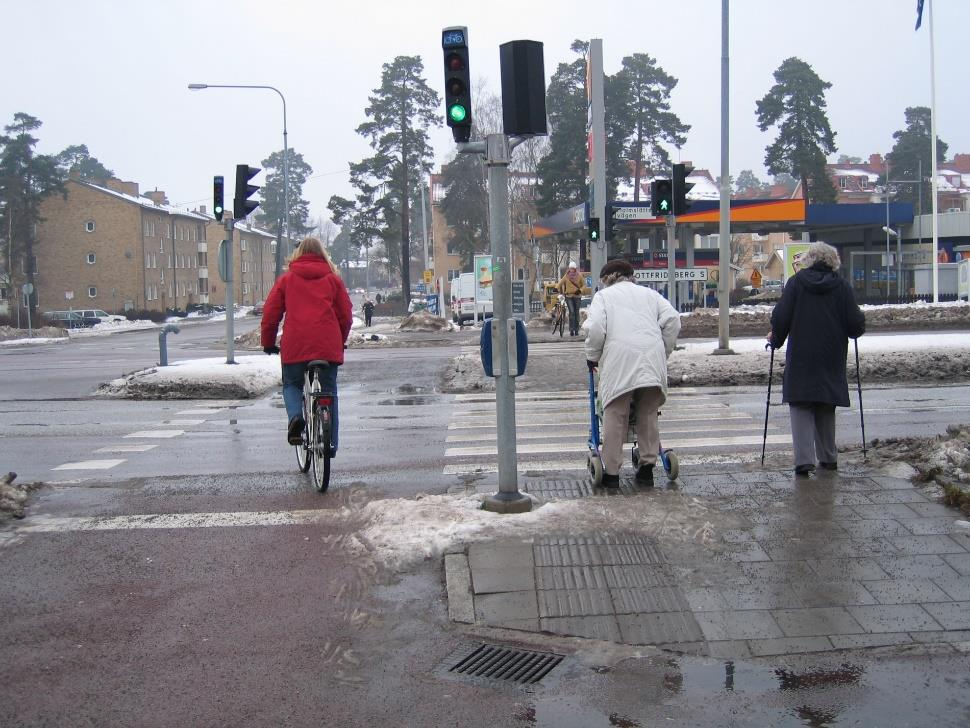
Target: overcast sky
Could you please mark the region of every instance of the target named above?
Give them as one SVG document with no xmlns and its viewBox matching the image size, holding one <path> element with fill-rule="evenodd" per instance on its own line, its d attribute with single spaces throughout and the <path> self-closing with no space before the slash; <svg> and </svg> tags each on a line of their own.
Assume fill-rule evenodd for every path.
<svg viewBox="0 0 970 728">
<path fill-rule="evenodd" d="M 499 44 L 526 38 L 544 42 L 546 76 L 576 57 L 568 48 L 574 39 L 602 38 L 607 73 L 615 73 L 623 56 L 645 51 L 679 81 L 672 95 L 672 108 L 691 128 L 679 158 L 720 173 L 721 0 L 555 0 L 460 2 L 456 0 L 374 0 L 353 3 L 324 0 L 155 0 L 9 0 L 2 9 L 0 122 L 10 124 L 15 112 L 26 112 L 41 119 L 39 152 L 52 153 L 82 143 L 120 178 L 139 182 L 142 190 L 163 189 L 173 204 L 211 207 L 211 177 L 221 173 L 230 181 L 236 163 L 258 163 L 282 145 L 283 106 L 276 93 L 260 90 L 187 90 L 188 83 L 273 85 L 285 95 L 290 148 L 300 152 L 315 171 L 304 190 L 314 216 L 324 215 L 331 194 L 351 195 L 347 166 L 371 153 L 366 141 L 353 131 L 363 120 L 368 94 L 380 84 L 381 65 L 399 55 L 421 55 L 430 87 L 440 92 L 443 81 L 439 31 L 450 24 L 469 27 L 471 73 L 499 93 Z M 930 104 L 929 19 L 915 32 L 916 0 L 731 0 L 731 172 L 752 169 L 764 179 L 764 149 L 776 135 L 756 129 L 755 104 L 773 84 L 773 73 L 788 56 L 800 57 L 832 86 L 827 95 L 829 117 L 840 153 L 859 156 L 891 150 L 893 132 L 903 127 L 905 107 Z M 970 151 L 970 107 L 965 44 L 970 22 L 969 0 L 931 0 L 935 16 L 937 128 L 950 153 Z M 449 159 L 455 146 L 444 127 L 432 132 L 437 164 Z"/>
</svg>

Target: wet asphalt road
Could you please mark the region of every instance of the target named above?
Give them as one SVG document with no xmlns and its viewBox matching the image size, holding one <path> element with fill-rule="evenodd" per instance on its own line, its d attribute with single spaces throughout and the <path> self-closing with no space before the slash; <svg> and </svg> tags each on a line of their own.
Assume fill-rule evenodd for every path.
<svg viewBox="0 0 970 728">
<path fill-rule="evenodd" d="M 27 523 L 49 517 L 181 513 L 189 519 L 178 528 L 134 527 L 100 531 L 65 530 L 12 536 L 10 526 L 0 530 L 0 725 L 264 726 L 370 726 L 391 721 L 399 726 L 908 725 L 964 726 L 970 721 L 966 655 L 851 653 L 732 663 L 577 640 L 490 631 L 485 636 L 570 655 L 552 679 L 529 690 L 449 678 L 443 670 L 452 654 L 481 635 L 448 620 L 440 558 L 412 564 L 405 572 L 389 572 L 370 556 L 357 535 L 371 523 L 366 504 L 373 499 L 439 492 L 461 485 L 462 479 L 442 474 L 443 437 L 452 397 L 434 394 L 438 373 L 458 347 L 353 351 L 341 376 L 341 447 L 331 492 L 320 497 L 295 470 L 292 452 L 284 443 L 279 395 L 223 407 L 224 403 L 88 401 L 84 395 L 108 376 L 153 364 L 157 358 L 157 332 L 127 333 L 76 351 L 74 342 L 47 354 L 41 351 L 0 353 L 2 464 L 30 480 L 63 481 L 36 493 Z M 192 436 L 153 440 L 150 450 L 117 455 L 127 461 L 107 471 L 50 471 L 61 463 L 116 456 L 91 454 L 134 431 L 170 427 L 189 430 Z M 283 511 L 325 511 L 319 523 L 280 526 L 207 525 L 204 515 Z M 170 340 L 170 359 L 218 355 L 218 325 L 205 323 Z M 883 408 L 874 393 L 869 438 L 902 426 L 888 404 L 905 396 L 885 389 Z M 913 390 L 915 398 L 967 403 L 967 388 Z M 724 391 L 735 407 L 759 408 L 752 391 Z M 932 409 L 936 424 L 951 421 L 952 410 Z"/>
</svg>

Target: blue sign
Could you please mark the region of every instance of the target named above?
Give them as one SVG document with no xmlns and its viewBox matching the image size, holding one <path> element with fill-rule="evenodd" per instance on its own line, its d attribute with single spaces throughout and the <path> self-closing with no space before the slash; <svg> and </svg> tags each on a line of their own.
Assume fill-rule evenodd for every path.
<svg viewBox="0 0 970 728">
<path fill-rule="evenodd" d="M 435 315 L 440 315 L 438 309 L 438 298 L 437 294 L 426 294 L 426 307 L 429 312 Z"/>
</svg>

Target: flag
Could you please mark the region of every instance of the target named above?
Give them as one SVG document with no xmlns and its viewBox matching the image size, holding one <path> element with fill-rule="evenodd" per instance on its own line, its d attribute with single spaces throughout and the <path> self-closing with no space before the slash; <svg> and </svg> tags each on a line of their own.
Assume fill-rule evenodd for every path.
<svg viewBox="0 0 970 728">
<path fill-rule="evenodd" d="M 924 4 L 924 0 L 917 0 L 917 19 L 915 27 L 915 30 L 917 30 L 921 27 L 923 8 Z"/>
</svg>

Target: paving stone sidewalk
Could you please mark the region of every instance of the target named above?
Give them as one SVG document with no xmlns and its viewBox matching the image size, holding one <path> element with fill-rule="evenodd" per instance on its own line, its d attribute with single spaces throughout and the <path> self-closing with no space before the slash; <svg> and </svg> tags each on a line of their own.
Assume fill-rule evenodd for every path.
<svg viewBox="0 0 970 728">
<path fill-rule="evenodd" d="M 520 487 L 543 501 L 570 498 L 652 499 L 660 509 L 671 496 L 696 496 L 706 509 L 691 533 L 665 534 L 662 529 L 537 537 L 528 542 L 474 543 L 444 557 L 451 619 L 476 625 L 590 638 L 724 658 L 792 654 L 856 648 L 939 643 L 935 649 L 970 651 L 970 531 L 958 525 L 960 513 L 939 503 L 906 480 L 855 469 L 796 478 L 791 471 L 734 471 L 681 476 L 670 488 L 640 489 L 627 477 L 617 492 L 593 488 L 588 480 L 531 479 Z"/>
</svg>

